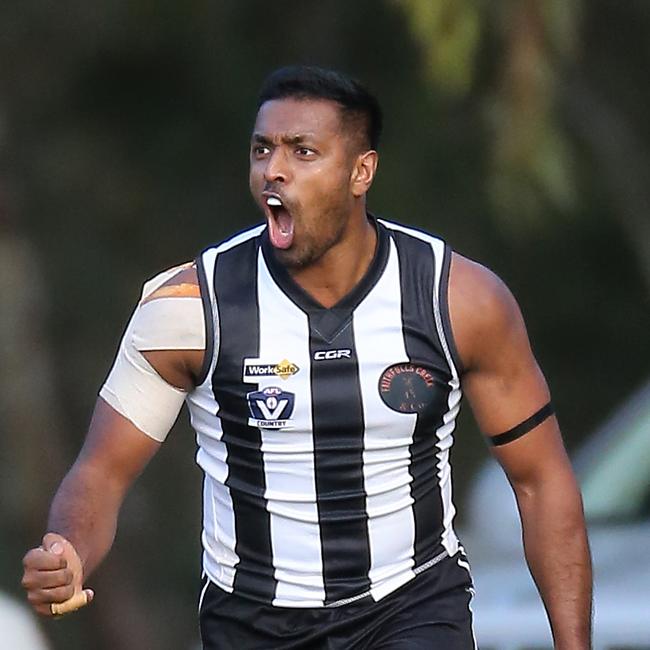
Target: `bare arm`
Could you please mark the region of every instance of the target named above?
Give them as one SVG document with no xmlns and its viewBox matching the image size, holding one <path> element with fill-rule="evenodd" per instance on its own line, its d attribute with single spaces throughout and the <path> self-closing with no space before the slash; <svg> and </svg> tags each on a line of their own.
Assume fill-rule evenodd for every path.
<svg viewBox="0 0 650 650">
<path fill-rule="evenodd" d="M 23 585 L 27 591 L 28 599 L 38 613 L 50 616 L 53 612 L 51 604 L 62 605 L 66 612 L 84 605 L 93 597 L 92 590 L 83 589 L 83 582 L 110 550 L 116 533 L 118 514 L 127 491 L 161 445 L 103 399 L 99 397 L 83 447 L 76 461 L 61 483 L 51 506 L 46 533 L 40 547 L 29 550 L 23 561 L 24 566 Z M 167 383 L 184 391 L 191 390 L 202 363 L 203 350 L 157 350 L 143 353 L 153 370 Z M 195 269 L 189 267 L 157 290 L 164 296 L 186 295 L 188 286 L 197 282 Z M 170 403 L 170 413 L 178 413 L 175 401 Z M 143 389 L 141 399 L 146 399 L 148 393 Z"/>
<path fill-rule="evenodd" d="M 53 500 L 48 519 L 47 530 L 61 535 L 71 542 L 78 554 L 84 570 L 84 576 L 88 576 L 102 560 L 112 545 L 116 530 L 118 514 L 125 496 L 129 488 L 161 445 L 138 429 L 128 420 L 100 398 L 97 402 L 86 440 L 77 460 L 63 480 Z"/>
<path fill-rule="evenodd" d="M 509 443 L 491 449 L 504 469 L 515 493 L 522 523 L 524 548 L 529 567 L 540 592 L 550 620 L 556 648 L 578 650 L 590 649 L 591 603 L 591 565 L 580 492 L 564 447 L 556 418 L 551 416 L 528 433 Z M 479 426 L 486 436 L 498 435 L 521 423 L 547 403 L 550 398 L 546 382 L 531 351 L 524 323 L 515 300 L 502 282 L 488 270 L 459 256 L 454 256 L 451 269 L 449 295 L 452 324 L 459 353 L 466 369 L 463 386 Z"/>
<path fill-rule="evenodd" d="M 126 492 L 132 483 L 161 445 L 142 432 L 100 398 L 97 403 L 84 445 L 76 461 L 62 482 L 54 498 L 50 511 L 47 530 L 39 547 L 30 550 L 23 559 L 24 571 L 22 582 L 32 607 L 40 614 L 48 616 L 54 613 L 50 605 L 64 603 L 71 611 L 92 600 L 93 590 L 83 588 L 84 580 L 101 561 L 111 547 L 115 534 L 118 514 Z"/>
<path fill-rule="evenodd" d="M 130 420 L 99 397 L 86 439 L 78 458 L 60 486 L 51 507 L 47 530 L 63 535 L 75 548 L 82 563 L 86 577 L 93 571 L 111 547 L 116 531 L 117 517 L 126 492 L 161 445 L 158 441 L 143 432 Z M 143 353 L 152 368 L 170 385 L 188 392 L 194 387 L 194 379 L 202 362 L 203 350 L 157 350 Z M 196 269 L 190 266 L 179 272 L 142 300 L 142 304 L 155 300 L 157 296 L 184 296 L 198 288 Z M 142 399 L 148 398 L 143 389 Z"/>
</svg>

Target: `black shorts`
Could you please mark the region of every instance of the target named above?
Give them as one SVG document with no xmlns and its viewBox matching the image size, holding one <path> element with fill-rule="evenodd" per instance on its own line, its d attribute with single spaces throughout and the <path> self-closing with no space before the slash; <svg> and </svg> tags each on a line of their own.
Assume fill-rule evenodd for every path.
<svg viewBox="0 0 650 650">
<path fill-rule="evenodd" d="M 200 609 L 200 626 L 204 650 L 422 650 L 426 649 L 475 650 L 470 603 L 472 595 L 472 582 L 463 557 L 460 553 L 453 557 L 446 558 L 377 602 L 365 600 L 334 608 L 291 608 L 266 605 L 224 591 L 212 583 L 207 586 Z"/>
</svg>

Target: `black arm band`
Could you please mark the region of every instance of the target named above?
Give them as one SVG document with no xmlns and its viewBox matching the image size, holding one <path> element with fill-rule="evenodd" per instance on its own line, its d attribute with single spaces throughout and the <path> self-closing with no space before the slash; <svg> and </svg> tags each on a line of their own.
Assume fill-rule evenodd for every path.
<svg viewBox="0 0 650 650">
<path fill-rule="evenodd" d="M 503 433 L 493 436 L 487 438 L 491 446 L 500 446 L 511 442 L 524 435 L 539 425 L 555 412 L 550 401 L 535 413 L 524 421 L 507 431 Z"/>
</svg>

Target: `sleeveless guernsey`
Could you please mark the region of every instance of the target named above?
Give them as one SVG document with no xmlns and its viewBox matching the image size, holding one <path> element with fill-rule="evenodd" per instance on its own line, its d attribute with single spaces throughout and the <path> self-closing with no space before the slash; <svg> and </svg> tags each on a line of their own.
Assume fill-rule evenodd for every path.
<svg viewBox="0 0 650 650">
<path fill-rule="evenodd" d="M 446 297 L 451 250 L 440 240 L 416 230 L 372 218 L 379 236 L 375 256 L 363 280 L 333 308 L 325 309 L 304 292 L 276 260 L 264 226 L 255 227 L 203 252 L 198 259 L 199 278 L 206 317 L 207 350 L 200 383 L 187 399 L 198 444 L 197 462 L 204 471 L 203 565 L 208 578 L 224 590 L 283 608 L 337 606 L 365 597 L 379 600 L 446 556 L 456 554 L 459 545 L 452 526 L 455 509 L 452 502 L 449 454 L 461 398 L 458 359 L 451 335 Z"/>
</svg>

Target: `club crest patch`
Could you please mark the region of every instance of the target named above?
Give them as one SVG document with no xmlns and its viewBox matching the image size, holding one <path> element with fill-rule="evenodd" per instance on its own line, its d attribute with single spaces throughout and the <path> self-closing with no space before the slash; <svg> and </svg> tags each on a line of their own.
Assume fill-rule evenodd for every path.
<svg viewBox="0 0 650 650">
<path fill-rule="evenodd" d="M 278 387 L 271 386 L 259 391 L 247 393 L 247 399 L 250 412 L 249 425 L 254 427 L 270 429 L 288 428 L 292 426 L 290 419 L 294 409 L 295 401 L 295 395 Z"/>
<path fill-rule="evenodd" d="M 382 401 L 393 410 L 403 413 L 424 413 L 431 405 L 434 398 L 435 388 L 435 380 L 432 372 L 425 367 L 410 363 L 402 363 L 392 365 L 385 369 L 379 379 L 379 391 Z"/>
</svg>

